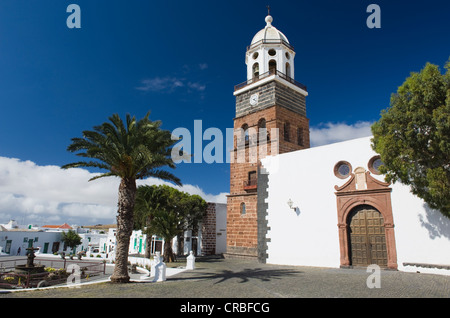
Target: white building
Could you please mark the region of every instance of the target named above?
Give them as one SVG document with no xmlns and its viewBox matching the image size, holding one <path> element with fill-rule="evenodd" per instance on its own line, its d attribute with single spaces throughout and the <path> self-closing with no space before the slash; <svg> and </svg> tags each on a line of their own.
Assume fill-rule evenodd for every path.
<svg viewBox="0 0 450 318">
<path fill-rule="evenodd" d="M 0 245 L 2 252 L 12 256 L 19 255 L 23 256 L 27 252 L 26 248 L 32 246 L 39 249 L 38 253 L 44 253 L 49 254 L 57 252 L 62 252 L 63 246 L 61 239 L 61 232 L 46 232 L 41 230 L 13 229 L 8 230 L 1 226 L 0 227 Z"/>
<path fill-rule="evenodd" d="M 83 228 L 66 224 L 58 225 L 47 225 L 40 227 L 29 225 L 21 225 L 13 220 L 8 223 L 0 225 L 0 252 L 6 255 L 19 255 L 24 256 L 28 247 L 32 246 L 40 250 L 36 253 L 48 254 L 63 253 L 75 255 L 83 251 L 87 257 L 97 257 L 114 259 L 116 244 L 116 228 L 110 228 L 106 230 Z M 180 242 L 175 237 L 172 243 L 173 251 L 180 255 L 188 255 L 191 250 L 197 255 L 219 254 L 224 252 L 226 247 L 226 204 L 208 203 L 208 209 L 205 217 L 195 233 L 191 230 L 185 231 Z M 129 250 L 129 255 L 144 255 L 148 244 L 146 236 L 141 230 L 131 232 Z M 81 244 L 77 246 L 75 250 L 71 250 L 61 241 L 62 233 L 71 230 L 76 231 L 81 238 Z M 158 251 L 163 253 L 165 243 L 163 239 L 153 234 L 149 253 L 153 255 Z"/>
</svg>

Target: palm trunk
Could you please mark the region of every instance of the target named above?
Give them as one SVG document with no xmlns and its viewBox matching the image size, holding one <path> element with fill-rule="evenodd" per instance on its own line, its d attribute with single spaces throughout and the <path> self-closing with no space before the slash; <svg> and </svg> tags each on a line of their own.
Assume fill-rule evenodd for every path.
<svg viewBox="0 0 450 318">
<path fill-rule="evenodd" d="M 116 243 L 117 241 L 114 272 L 111 277 L 111 282 L 118 283 L 125 283 L 129 282 L 128 267 L 128 256 L 130 237 L 133 230 L 133 216 L 136 191 L 136 182 L 134 178 L 123 178 L 120 183 L 118 195 L 118 205 L 117 224 Z"/>
<path fill-rule="evenodd" d="M 174 257 L 172 247 L 172 240 L 165 240 L 164 249 L 164 261 L 169 263 L 174 262 Z"/>
<path fill-rule="evenodd" d="M 145 258 L 150 258 L 151 256 L 151 249 L 152 239 L 153 233 L 150 232 L 149 228 L 153 217 L 150 215 L 147 220 L 146 225 L 147 226 L 146 235 L 147 244 L 145 252 Z"/>
<path fill-rule="evenodd" d="M 151 256 L 151 248 L 152 236 L 149 234 L 147 234 L 146 237 L 146 246 L 145 251 L 144 258 L 150 258 Z"/>
</svg>

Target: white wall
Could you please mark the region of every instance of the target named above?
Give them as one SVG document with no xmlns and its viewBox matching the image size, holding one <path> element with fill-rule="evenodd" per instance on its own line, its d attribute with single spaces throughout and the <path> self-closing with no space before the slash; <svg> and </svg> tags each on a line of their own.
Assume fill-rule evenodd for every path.
<svg viewBox="0 0 450 318">
<path fill-rule="evenodd" d="M 416 271 L 441 274 L 450 275 L 450 270 L 435 269 L 435 268 L 430 269 L 421 267 L 403 266 L 403 263 L 419 263 L 443 265 L 450 266 L 450 219 L 446 217 L 439 212 L 431 209 L 420 199 L 410 193 L 409 187 L 397 183 L 392 186 L 393 190 L 391 198 L 394 218 L 397 253 L 398 269 L 404 271 Z"/>
<path fill-rule="evenodd" d="M 2 251 L 5 252 L 6 248 L 7 241 L 11 241 L 10 256 L 16 256 L 19 246 L 21 249 L 20 255 L 22 256 L 26 255 L 26 248 L 28 248 L 28 240 L 33 240 L 33 247 L 40 249 L 38 253 L 43 253 L 45 243 L 49 243 L 47 253 L 50 254 L 52 253 L 52 247 L 54 242 L 60 242 L 59 248 L 59 252 L 62 251 L 64 245 L 61 241 L 61 232 L 47 232 L 29 231 L 23 230 L 25 231 L 0 231 L 0 246 L 2 247 Z M 24 238 L 27 238 L 27 242 L 24 242 Z"/>
<path fill-rule="evenodd" d="M 333 172 L 335 164 L 342 160 L 348 161 L 354 169 L 361 167 L 368 170 L 367 164 L 376 153 L 371 149 L 370 142 L 371 136 L 339 143 L 263 158 L 262 163 L 269 173 L 268 215 L 267 217 L 269 230 L 267 236 L 269 238 L 267 263 L 330 267 L 340 267 L 340 257 L 337 221 L 337 206 L 334 186 L 344 184 L 348 179 L 343 180 L 336 177 Z M 396 183 L 391 194 L 397 252 L 397 262 L 400 270 L 418 270 L 402 266 L 402 262 L 409 262 L 450 265 L 450 220 L 438 212 L 427 209 L 423 202 L 409 192 L 409 187 Z M 297 210 L 290 209 L 287 202 L 291 198 Z M 382 176 L 371 175 L 382 181 Z"/>
</svg>

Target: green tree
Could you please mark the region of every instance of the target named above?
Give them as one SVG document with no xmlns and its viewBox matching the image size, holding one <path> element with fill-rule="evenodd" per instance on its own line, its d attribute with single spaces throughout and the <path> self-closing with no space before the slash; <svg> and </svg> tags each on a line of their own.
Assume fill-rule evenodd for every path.
<svg viewBox="0 0 450 318">
<path fill-rule="evenodd" d="M 170 156 L 170 150 L 174 142 L 171 138 L 171 132 L 160 129 L 161 121 L 150 121 L 148 112 L 144 118 L 137 120 L 129 115 L 126 116 L 126 124 L 116 113 L 109 118 L 110 121 L 94 127 L 94 131 L 82 131 L 83 138 L 73 138 L 72 143 L 67 149 L 71 152 L 78 152 L 78 156 L 94 159 L 89 161 L 82 161 L 64 165 L 64 169 L 76 167 L 93 167 L 106 170 L 107 171 L 94 177 L 88 181 L 104 177 L 113 176 L 121 178 L 118 192 L 117 231 L 116 237 L 117 245 L 115 252 L 115 267 L 110 281 L 118 283 L 124 283 L 129 281 L 127 264 L 130 238 L 133 228 L 133 214 L 137 189 L 135 180 L 150 177 L 154 177 L 168 180 L 180 185 L 180 180 L 172 174 L 162 169 L 164 167 L 176 168 Z"/>
<path fill-rule="evenodd" d="M 156 195 L 153 187 L 147 186 L 141 186 L 137 188 L 135 207 L 134 214 L 134 230 L 142 230 L 146 235 L 146 247 L 144 257 L 150 258 L 151 254 L 152 235 L 155 234 L 150 232 L 150 228 L 148 226 L 151 222 L 153 215 L 153 208 L 157 203 L 158 196 Z"/>
<path fill-rule="evenodd" d="M 382 112 L 381 117 L 372 127 L 373 138 L 372 147 L 380 155 L 383 165 L 380 169 L 382 173 L 386 173 L 386 180 L 394 182 L 398 181 L 411 186 L 411 191 L 426 202 L 432 208 L 437 209 L 450 218 L 450 60 L 445 64 L 446 73 L 442 75 L 438 66 L 429 63 L 418 73 L 413 72 L 391 97 L 390 108 Z"/>
<path fill-rule="evenodd" d="M 72 230 L 70 230 L 66 232 L 62 232 L 62 235 L 61 240 L 65 245 L 69 247 L 73 250 L 79 245 L 81 244 L 81 237 L 74 231 Z"/>
<path fill-rule="evenodd" d="M 187 230 L 196 230 L 199 222 L 203 219 L 207 208 L 207 204 L 199 195 L 190 195 L 186 192 L 182 192 L 172 187 L 166 185 L 154 186 L 139 186 L 137 192 L 135 210 L 135 228 L 141 228 L 146 230 L 148 246 L 150 245 L 149 240 L 153 234 L 160 236 L 165 240 L 164 249 L 164 261 L 171 262 L 174 260 L 172 246 L 172 242 L 173 238 L 180 235 Z"/>
</svg>

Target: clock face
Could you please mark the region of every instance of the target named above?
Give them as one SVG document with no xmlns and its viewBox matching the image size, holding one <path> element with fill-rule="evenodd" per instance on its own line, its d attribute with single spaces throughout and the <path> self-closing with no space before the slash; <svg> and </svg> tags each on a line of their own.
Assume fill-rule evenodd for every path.
<svg viewBox="0 0 450 318">
<path fill-rule="evenodd" d="M 251 95 L 250 100 L 250 104 L 253 106 L 257 105 L 258 101 L 258 96 L 259 96 L 256 92 L 256 94 Z"/>
</svg>

